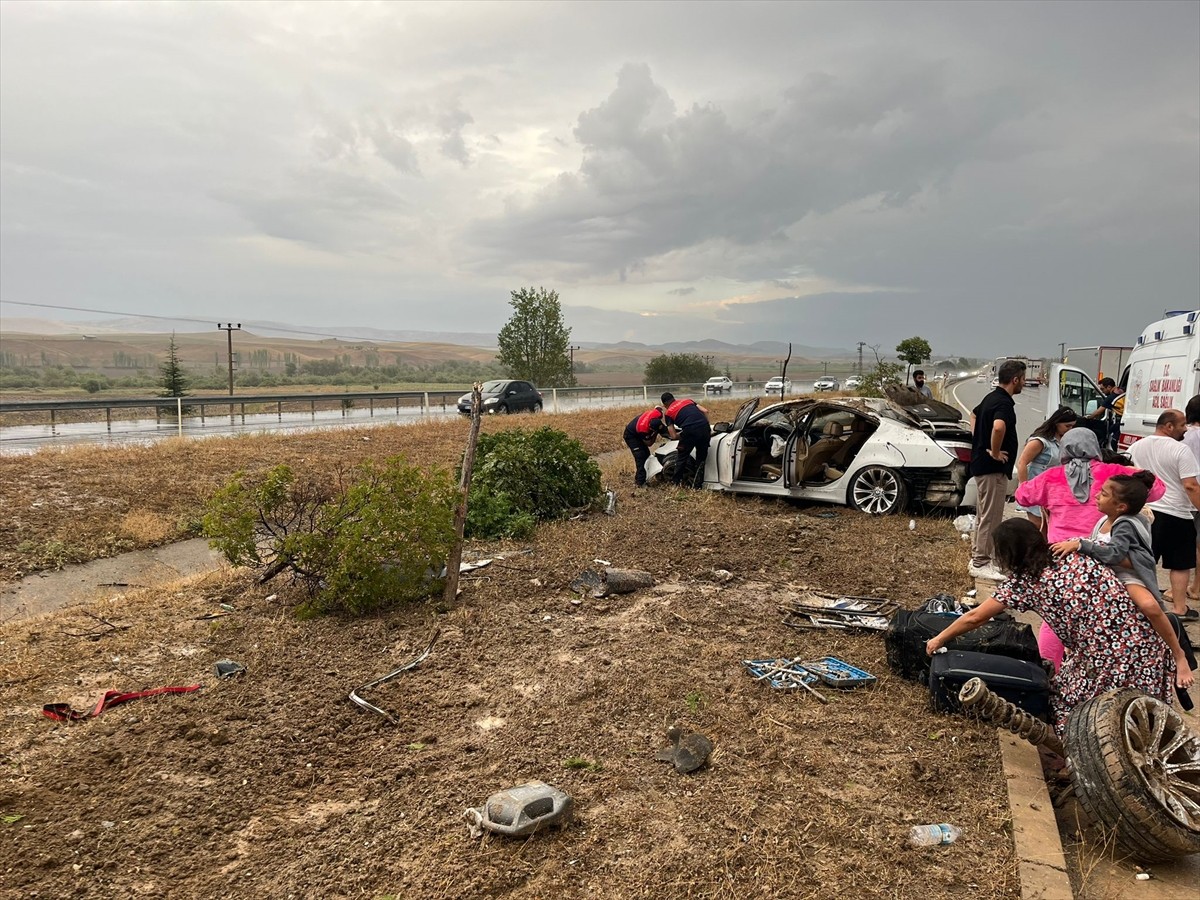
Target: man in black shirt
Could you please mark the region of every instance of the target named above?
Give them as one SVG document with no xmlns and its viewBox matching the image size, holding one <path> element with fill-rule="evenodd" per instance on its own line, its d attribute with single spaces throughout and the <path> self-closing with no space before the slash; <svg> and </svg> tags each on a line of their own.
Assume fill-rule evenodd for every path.
<svg viewBox="0 0 1200 900">
<path fill-rule="evenodd" d="M 999 385 L 982 400 L 972 413 L 973 444 L 970 471 L 976 482 L 978 497 L 976 513 L 976 530 L 969 573 L 973 576 L 999 580 L 1003 577 L 993 564 L 993 534 L 1002 520 L 1008 487 L 1018 450 L 1014 396 L 1022 391 L 1025 382 L 1026 364 L 1019 360 L 1009 359 L 1000 365 L 997 375 Z"/>
</svg>

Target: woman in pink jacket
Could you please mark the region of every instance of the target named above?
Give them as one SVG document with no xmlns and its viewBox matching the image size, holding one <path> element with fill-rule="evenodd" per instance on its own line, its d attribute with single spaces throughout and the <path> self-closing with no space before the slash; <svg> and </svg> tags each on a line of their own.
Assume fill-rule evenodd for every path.
<svg viewBox="0 0 1200 900">
<path fill-rule="evenodd" d="M 1095 503 L 1105 481 L 1116 474 L 1134 474 L 1137 469 L 1119 464 L 1102 462 L 1099 442 L 1095 433 L 1084 427 L 1075 427 L 1061 438 L 1061 465 L 1049 469 L 1032 479 L 1018 486 L 1015 495 L 1017 503 L 1023 506 L 1040 506 L 1048 517 L 1047 539 L 1049 543 L 1089 536 L 1098 520 L 1103 517 Z M 1043 623 L 1037 637 L 1042 658 L 1053 660 L 1057 672 L 1065 649 L 1051 629 Z M 1165 491 L 1165 484 L 1157 478 L 1149 493 L 1149 501 L 1161 498 Z"/>
</svg>

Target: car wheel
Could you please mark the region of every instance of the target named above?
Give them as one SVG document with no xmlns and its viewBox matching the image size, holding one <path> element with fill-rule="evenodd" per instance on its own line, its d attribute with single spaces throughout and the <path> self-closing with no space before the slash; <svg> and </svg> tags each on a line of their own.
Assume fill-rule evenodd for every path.
<svg viewBox="0 0 1200 900">
<path fill-rule="evenodd" d="M 506 415 L 510 412 L 509 408 L 506 404 L 502 404 L 497 407 L 496 412 L 497 414 Z"/>
<path fill-rule="evenodd" d="M 543 408 L 543 404 L 540 402 L 535 402 L 531 410 L 534 414 L 542 412 Z"/>
<path fill-rule="evenodd" d="M 849 505 L 865 513 L 876 515 L 889 515 L 902 511 L 907 507 L 908 497 L 907 487 L 899 474 L 893 469 L 882 466 L 869 466 L 856 473 L 849 485 L 847 498 Z"/>
<path fill-rule="evenodd" d="M 679 463 L 677 451 L 670 451 L 662 460 L 662 471 L 659 477 L 660 482 L 665 483 L 673 482 L 676 470 Z M 684 461 L 685 470 L 682 483 L 694 484 L 697 476 L 696 463 L 695 459 L 689 455 Z"/>
<path fill-rule="evenodd" d="M 1089 819 L 1114 837 L 1118 849 L 1143 862 L 1169 860 L 1200 852 L 1200 736 L 1191 730 L 1176 710 L 1161 701 L 1129 688 L 1103 694 L 1076 706 L 1068 720 L 1065 737 L 1075 796 Z"/>
</svg>

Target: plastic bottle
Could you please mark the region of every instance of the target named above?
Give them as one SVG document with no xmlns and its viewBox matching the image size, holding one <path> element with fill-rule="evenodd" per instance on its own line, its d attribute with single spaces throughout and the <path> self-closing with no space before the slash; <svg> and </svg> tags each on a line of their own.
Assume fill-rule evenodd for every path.
<svg viewBox="0 0 1200 900">
<path fill-rule="evenodd" d="M 957 826 L 947 823 L 914 826 L 910 829 L 909 838 L 910 844 L 917 847 L 933 846 L 952 843 L 961 835 L 961 831 Z"/>
</svg>

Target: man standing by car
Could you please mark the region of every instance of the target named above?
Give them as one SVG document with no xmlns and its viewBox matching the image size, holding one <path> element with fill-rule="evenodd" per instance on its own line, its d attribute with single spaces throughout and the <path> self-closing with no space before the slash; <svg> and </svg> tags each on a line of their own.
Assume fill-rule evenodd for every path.
<svg viewBox="0 0 1200 900">
<path fill-rule="evenodd" d="M 711 429 L 707 416 L 707 410 L 690 399 L 676 400 L 672 393 L 666 391 L 660 396 L 664 409 L 664 418 L 670 438 L 679 440 L 673 484 L 681 486 L 687 466 L 685 462 L 694 450 L 696 454 L 696 478 L 690 486 L 696 486 L 696 482 L 702 480 L 711 437 Z"/>
<path fill-rule="evenodd" d="M 1012 475 L 1018 448 L 1014 396 L 1023 390 L 1027 365 L 1019 360 L 1007 359 L 1000 366 L 997 374 L 998 386 L 988 394 L 972 412 L 972 455 L 970 471 L 976 482 L 978 498 L 976 514 L 976 529 L 969 574 L 1001 581 L 1003 577 L 994 564 L 993 534 L 1003 519 L 1008 483 Z"/>
<path fill-rule="evenodd" d="M 1106 422 L 1106 447 L 1110 450 L 1116 450 L 1125 403 L 1125 396 L 1111 377 L 1105 377 L 1100 380 L 1098 385 L 1104 394 L 1099 400 L 1098 408 L 1091 414 L 1089 418 L 1104 418 Z"/>
<path fill-rule="evenodd" d="M 1196 526 L 1192 511 L 1200 509 L 1200 466 L 1191 450 L 1182 441 L 1187 429 L 1184 412 L 1169 408 L 1158 417 L 1155 433 L 1135 442 L 1128 452 L 1134 466 L 1154 473 L 1167 487 L 1161 499 L 1145 504 L 1155 512 L 1151 528 L 1151 540 L 1156 562 L 1161 560 L 1163 567 L 1169 570 L 1173 611 L 1182 618 L 1198 619 L 1200 614 L 1187 608 L 1187 591 L 1192 569 L 1196 563 Z"/>
<path fill-rule="evenodd" d="M 645 464 L 650 456 L 650 447 L 659 435 L 667 432 L 663 416 L 663 409 L 657 406 L 640 414 L 628 423 L 624 431 L 623 437 L 634 458 L 636 467 L 635 476 L 635 487 L 644 487 L 647 479 Z"/>
<path fill-rule="evenodd" d="M 923 370 L 914 370 L 913 375 L 914 389 L 921 395 L 926 398 L 932 399 L 933 395 L 931 390 L 926 384 L 926 378 Z"/>
</svg>

